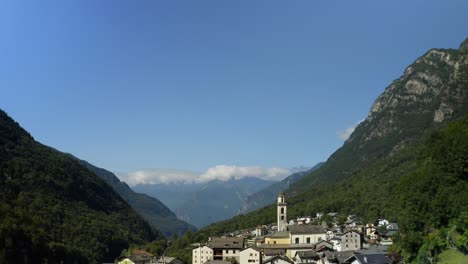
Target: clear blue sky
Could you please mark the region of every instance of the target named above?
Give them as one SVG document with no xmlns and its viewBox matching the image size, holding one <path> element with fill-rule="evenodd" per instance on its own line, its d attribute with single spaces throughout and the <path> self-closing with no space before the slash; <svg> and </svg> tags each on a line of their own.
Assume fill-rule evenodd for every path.
<svg viewBox="0 0 468 264">
<path fill-rule="evenodd" d="M 181 169 L 199 171 L 218 165 L 278 167 L 310 166 L 325 159 L 344 143 L 336 134 L 366 117 L 372 103 L 390 82 L 400 76 L 406 67 L 430 48 L 456 48 L 468 34 L 468 1 L 220 1 L 2 1 L 0 8 L 0 84 L 1 90 L 0 107 L 13 117 L 39 141 L 113 171 L 127 172 L 148 168 Z"/>
</svg>

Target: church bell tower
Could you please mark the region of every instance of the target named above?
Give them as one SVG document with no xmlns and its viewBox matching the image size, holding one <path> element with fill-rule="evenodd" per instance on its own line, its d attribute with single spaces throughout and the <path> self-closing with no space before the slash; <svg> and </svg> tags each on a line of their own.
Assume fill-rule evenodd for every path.
<svg viewBox="0 0 468 264">
<path fill-rule="evenodd" d="M 283 192 L 281 192 L 278 197 L 277 206 L 277 220 L 278 232 L 282 231 L 286 231 L 287 225 L 287 208 L 285 200 L 285 193 Z"/>
</svg>

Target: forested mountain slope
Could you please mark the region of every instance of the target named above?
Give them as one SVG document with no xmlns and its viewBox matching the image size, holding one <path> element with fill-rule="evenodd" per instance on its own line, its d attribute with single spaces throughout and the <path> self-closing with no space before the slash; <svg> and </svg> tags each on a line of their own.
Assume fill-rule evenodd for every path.
<svg viewBox="0 0 468 264">
<path fill-rule="evenodd" d="M 239 210 L 239 214 L 244 214 L 258 209 L 268 205 L 274 202 L 277 198 L 278 194 L 282 191 L 286 190 L 292 184 L 303 178 L 303 177 L 320 168 L 323 164 L 323 162 L 320 162 L 310 169 L 306 171 L 297 172 L 287 177 L 279 182 L 274 183 L 268 186 L 253 194 L 246 197 L 243 201 Z"/>
<path fill-rule="evenodd" d="M 106 183 L 85 167 L 69 156 L 37 142 L 31 136 L 3 111 L 0 112 L 0 263 L 94 263 L 111 262 L 131 243 L 146 243 L 155 239 L 163 239 L 163 235 L 154 229 L 140 216 Z"/>
<path fill-rule="evenodd" d="M 195 227 L 177 218 L 177 216 L 159 200 L 145 194 L 134 192 L 126 183 L 122 182 L 111 172 L 101 168 L 99 168 L 83 160 L 79 160 L 81 163 L 105 181 L 127 202 L 154 227 L 162 231 L 167 238 L 171 237 L 175 235 L 179 236 L 184 234 L 187 230 L 196 231 Z"/>
</svg>

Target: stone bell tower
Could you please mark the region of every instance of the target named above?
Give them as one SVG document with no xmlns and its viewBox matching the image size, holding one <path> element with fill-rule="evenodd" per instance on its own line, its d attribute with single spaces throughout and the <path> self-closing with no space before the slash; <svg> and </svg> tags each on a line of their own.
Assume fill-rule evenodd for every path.
<svg viewBox="0 0 468 264">
<path fill-rule="evenodd" d="M 283 192 L 281 192 L 278 197 L 277 206 L 277 220 L 278 232 L 282 231 L 286 231 L 287 225 L 287 208 L 285 200 L 285 193 Z"/>
</svg>

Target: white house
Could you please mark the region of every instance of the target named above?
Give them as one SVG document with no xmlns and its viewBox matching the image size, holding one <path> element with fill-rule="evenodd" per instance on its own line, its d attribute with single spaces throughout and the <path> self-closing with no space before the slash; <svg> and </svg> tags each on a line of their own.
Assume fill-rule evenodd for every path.
<svg viewBox="0 0 468 264">
<path fill-rule="evenodd" d="M 262 260 L 261 256 L 261 252 L 258 251 L 252 248 L 248 248 L 240 252 L 240 260 L 239 264 L 261 264 L 261 260 Z"/>
<path fill-rule="evenodd" d="M 212 248 L 205 246 L 201 246 L 203 247 L 199 247 L 192 250 L 192 264 L 202 264 L 209 260 L 213 260 L 213 249 L 210 249 Z"/>
<path fill-rule="evenodd" d="M 379 228 L 381 226 L 385 226 L 389 225 L 389 221 L 385 219 L 378 219 L 378 224 Z"/>
</svg>

